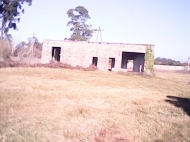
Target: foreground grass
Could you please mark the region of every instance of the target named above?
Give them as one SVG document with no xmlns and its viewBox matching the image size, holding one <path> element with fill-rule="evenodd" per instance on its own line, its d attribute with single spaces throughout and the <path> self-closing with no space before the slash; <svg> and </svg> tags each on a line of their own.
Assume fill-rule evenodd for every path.
<svg viewBox="0 0 190 142">
<path fill-rule="evenodd" d="M 164 73 L 156 73 L 156 77 L 148 77 L 130 74 L 109 72 L 106 73 L 97 71 L 95 72 L 87 72 L 74 70 L 39 68 L 7 68 L 5 69 L 0 69 L 0 141 L 9 142 L 17 141 L 44 142 L 59 142 L 70 141 L 77 142 L 81 141 L 92 142 L 117 142 L 158 141 L 190 141 L 190 116 L 189 112 L 190 102 L 188 98 L 190 98 L 190 85 L 187 84 L 190 78 L 190 74 Z"/>
</svg>

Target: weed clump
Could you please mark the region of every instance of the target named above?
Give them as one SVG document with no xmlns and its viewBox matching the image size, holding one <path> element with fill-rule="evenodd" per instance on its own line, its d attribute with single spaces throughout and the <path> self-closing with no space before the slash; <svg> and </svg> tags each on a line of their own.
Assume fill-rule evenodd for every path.
<svg viewBox="0 0 190 142">
<path fill-rule="evenodd" d="M 0 68 L 15 67 L 39 67 L 54 68 L 59 68 L 72 69 L 76 69 L 86 71 L 95 71 L 99 69 L 94 65 L 92 63 L 89 67 L 85 68 L 81 66 L 78 66 L 74 67 L 68 64 L 64 64 L 59 62 L 52 62 L 45 64 L 35 63 L 37 64 L 30 64 L 17 62 L 9 60 L 5 61 L 1 61 L 0 64 Z"/>
</svg>

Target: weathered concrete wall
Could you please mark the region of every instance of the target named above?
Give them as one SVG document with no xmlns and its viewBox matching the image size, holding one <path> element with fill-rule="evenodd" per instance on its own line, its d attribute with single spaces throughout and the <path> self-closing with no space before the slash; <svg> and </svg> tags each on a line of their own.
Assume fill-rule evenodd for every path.
<svg viewBox="0 0 190 142">
<path fill-rule="evenodd" d="M 52 59 L 52 47 L 62 47 L 63 42 L 61 41 L 53 41 L 49 42 L 45 41 L 43 43 L 42 54 L 41 63 L 49 63 Z"/>
<path fill-rule="evenodd" d="M 187 70 L 187 66 L 177 66 L 163 65 L 154 65 L 154 69 L 156 70 L 160 70 L 173 71 L 180 71 Z"/>
<path fill-rule="evenodd" d="M 98 57 L 98 62 L 97 67 L 101 70 L 106 71 L 108 70 L 108 66 L 109 58 L 115 58 L 115 71 L 120 71 L 121 69 L 122 51 L 125 52 L 132 52 L 145 53 L 146 47 L 147 45 L 124 44 L 117 44 L 111 43 L 113 44 L 105 43 L 96 43 L 80 42 L 64 41 L 60 41 L 44 40 L 43 43 L 42 57 L 41 62 L 44 63 L 49 63 L 52 59 L 52 47 L 61 47 L 60 60 L 60 62 L 72 65 L 73 66 L 80 65 L 78 66 L 88 67 L 92 62 L 92 58 L 94 57 Z"/>
</svg>

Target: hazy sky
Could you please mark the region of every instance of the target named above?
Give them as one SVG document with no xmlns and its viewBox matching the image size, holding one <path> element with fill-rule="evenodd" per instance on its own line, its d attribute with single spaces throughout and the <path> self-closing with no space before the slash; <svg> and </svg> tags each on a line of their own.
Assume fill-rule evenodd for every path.
<svg viewBox="0 0 190 142">
<path fill-rule="evenodd" d="M 43 39 L 62 40 L 71 35 L 70 28 L 66 26 L 69 19 L 66 13 L 70 9 L 79 6 L 84 6 L 89 12 L 91 19 L 87 21 L 95 28 L 101 27 L 104 31 L 102 33 L 103 42 L 135 43 L 155 44 L 155 57 L 165 57 L 182 61 L 186 61 L 189 56 L 190 58 L 190 0 L 119 0 L 115 1 L 101 0 L 66 0 L 68 1 L 60 0 L 33 0 L 32 6 L 25 5 L 25 14 L 21 16 L 21 20 L 18 26 L 19 30 L 10 32 L 13 36 L 15 44 L 21 41 L 24 41 L 34 33 L 38 37 L 41 42 Z M 91 40 L 95 42 L 97 34 L 96 32 Z"/>
</svg>

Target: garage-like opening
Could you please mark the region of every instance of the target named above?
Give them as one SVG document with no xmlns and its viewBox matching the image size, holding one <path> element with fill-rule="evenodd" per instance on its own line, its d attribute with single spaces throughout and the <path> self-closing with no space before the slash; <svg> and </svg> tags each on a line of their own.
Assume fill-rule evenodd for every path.
<svg viewBox="0 0 190 142">
<path fill-rule="evenodd" d="M 145 53 L 128 52 L 127 52 L 122 52 L 122 56 L 121 67 L 123 69 L 127 69 L 127 70 L 131 68 L 131 64 L 130 62 L 133 62 L 132 69 L 133 72 L 144 72 L 144 67 L 145 57 Z M 129 66 L 130 64 L 130 67 L 127 66 Z"/>
<path fill-rule="evenodd" d="M 112 71 L 113 68 L 115 68 L 115 58 L 109 58 L 108 69 L 110 71 Z"/>
<path fill-rule="evenodd" d="M 96 67 L 98 62 L 98 57 L 93 57 L 92 60 L 92 65 L 93 63 Z"/>
<path fill-rule="evenodd" d="M 60 61 L 61 47 L 52 47 L 52 60 L 59 62 L 60 62 Z"/>
</svg>

